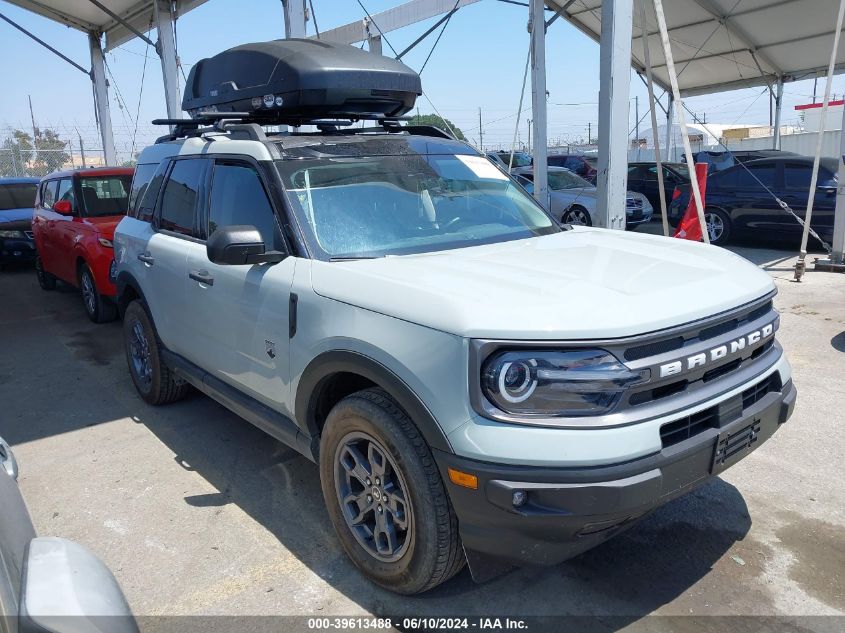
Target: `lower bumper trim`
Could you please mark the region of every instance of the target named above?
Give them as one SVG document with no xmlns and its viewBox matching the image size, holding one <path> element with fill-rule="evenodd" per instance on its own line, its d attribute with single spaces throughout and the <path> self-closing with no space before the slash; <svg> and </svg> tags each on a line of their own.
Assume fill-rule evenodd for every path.
<svg viewBox="0 0 845 633">
<path fill-rule="evenodd" d="M 512 565 L 554 565 L 595 546 L 633 524 L 655 508 L 686 493 L 745 457 L 769 438 L 792 415 L 797 391 L 790 380 L 779 392 L 772 392 L 744 411 L 739 418 L 720 428 L 708 430 L 651 456 L 626 463 L 587 468 L 542 468 L 499 465 L 476 461 L 435 450 L 435 455 L 458 517 L 465 550 L 474 552 L 469 564 L 485 555 Z M 453 485 L 445 475 L 448 467 L 476 474 L 479 480 L 478 490 L 471 490 Z M 514 498 L 523 502 L 515 507 Z"/>
</svg>

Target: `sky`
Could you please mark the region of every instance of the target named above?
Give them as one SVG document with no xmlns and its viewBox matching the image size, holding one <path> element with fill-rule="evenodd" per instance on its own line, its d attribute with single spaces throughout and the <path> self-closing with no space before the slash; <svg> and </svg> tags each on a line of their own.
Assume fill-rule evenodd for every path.
<svg viewBox="0 0 845 633">
<path fill-rule="evenodd" d="M 528 45 L 527 8 L 494 0 L 484 0 L 456 11 L 421 75 L 424 91 L 436 110 L 459 126 L 473 143 L 479 140 L 479 107 L 485 148 L 509 147 L 513 136 Z M 0 143 L 10 128 L 32 129 L 27 97 L 31 97 L 37 126 L 53 128 L 77 147 L 80 136 L 88 151 L 101 146 L 95 120 L 91 84 L 88 77 L 7 24 L 0 21 L 0 77 L 4 78 L 0 98 Z M 562 19 L 548 29 L 547 42 L 548 135 L 551 143 L 585 140 L 589 123 L 595 138 L 598 116 L 599 46 Z M 165 115 L 160 61 L 153 50 L 136 38 L 107 54 L 111 109 L 117 152 L 123 161 L 162 132 L 149 122 Z M 283 38 L 284 22 L 281 0 L 209 0 L 177 20 L 178 53 L 185 73 L 199 60 L 241 43 Z M 769 124 L 769 98 L 762 87 L 687 99 L 687 106 L 713 123 Z M 0 0 L 0 11 L 51 44 L 84 67 L 91 67 L 86 35 Z M 313 0 L 317 26 L 323 31 L 366 16 L 357 0 Z M 813 80 L 786 84 L 782 124 L 797 123 L 795 105 L 812 101 Z M 401 51 L 435 22 L 435 18 L 388 34 L 389 44 Z M 437 35 L 430 36 L 402 59 L 411 67 L 420 71 Z M 634 127 L 634 98 L 638 96 L 641 117 L 646 114 L 648 100 L 645 85 L 632 72 L 630 127 Z M 526 142 L 531 95 L 527 86 L 518 138 Z M 361 0 L 371 15 L 398 4 L 403 0 Z M 833 93 L 845 94 L 845 76 L 834 77 Z M 424 97 L 417 103 L 422 114 L 434 112 Z M 390 46 L 383 42 L 383 54 L 391 54 Z M 308 22 L 308 34 L 314 33 L 314 21 Z M 640 129 L 650 128 L 646 115 Z M 818 95 L 822 95 L 824 81 L 819 80 Z"/>
</svg>

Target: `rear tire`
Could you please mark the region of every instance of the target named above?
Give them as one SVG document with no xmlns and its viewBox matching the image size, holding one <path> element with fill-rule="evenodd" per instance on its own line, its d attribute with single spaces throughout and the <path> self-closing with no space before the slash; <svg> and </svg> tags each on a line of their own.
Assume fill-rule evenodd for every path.
<svg viewBox="0 0 845 633">
<path fill-rule="evenodd" d="M 117 316 L 117 306 L 112 302 L 97 291 L 93 273 L 88 265 L 84 264 L 80 267 L 79 280 L 79 286 L 82 293 L 84 306 L 89 319 L 95 323 L 103 323 L 114 320 Z"/>
<path fill-rule="evenodd" d="M 134 300 L 128 306 L 124 316 L 123 325 L 126 356 L 131 377 L 138 393 L 148 404 L 159 405 L 176 401 L 184 397 L 189 389 L 189 385 L 177 378 L 170 368 L 165 365 L 160 354 L 160 344 L 146 309 L 139 300 Z"/>
<path fill-rule="evenodd" d="M 35 261 L 35 268 L 39 286 L 43 289 L 41 290 L 50 291 L 55 290 L 57 281 L 56 277 L 44 270 L 43 263 L 41 256 L 37 254 Z"/>
<path fill-rule="evenodd" d="M 426 591 L 448 580 L 462 568 L 465 560 L 459 538 L 457 520 L 429 447 L 405 412 L 382 389 L 367 389 L 344 398 L 330 412 L 322 434 L 320 446 L 320 475 L 325 503 L 342 546 L 355 565 L 373 582 L 396 593 L 408 595 Z"/>
<path fill-rule="evenodd" d="M 732 232 L 732 227 L 729 215 L 720 209 L 712 208 L 705 208 L 704 215 L 710 241 L 713 245 L 723 246 L 729 242 Z"/>
</svg>

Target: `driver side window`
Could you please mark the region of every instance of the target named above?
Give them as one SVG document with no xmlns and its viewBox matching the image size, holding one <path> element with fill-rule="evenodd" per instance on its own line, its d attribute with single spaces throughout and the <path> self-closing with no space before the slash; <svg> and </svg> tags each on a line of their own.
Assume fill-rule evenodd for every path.
<svg viewBox="0 0 845 633">
<path fill-rule="evenodd" d="M 257 228 L 263 239 L 266 250 L 284 251 L 285 248 L 277 218 L 257 172 L 252 165 L 240 163 L 217 163 L 214 168 L 209 204 L 208 228 L 207 233 L 210 237 L 217 228 L 234 225 L 251 225 Z"/>
</svg>

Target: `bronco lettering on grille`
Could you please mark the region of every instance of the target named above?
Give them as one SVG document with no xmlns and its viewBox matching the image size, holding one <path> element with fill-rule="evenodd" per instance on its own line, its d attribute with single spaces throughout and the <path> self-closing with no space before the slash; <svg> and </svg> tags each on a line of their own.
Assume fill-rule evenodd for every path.
<svg viewBox="0 0 845 633">
<path fill-rule="evenodd" d="M 676 375 L 719 360 L 761 343 L 773 335 L 774 331 L 774 323 L 770 323 L 758 330 L 714 348 L 676 361 L 660 365 L 659 374 L 660 378 Z"/>
</svg>

